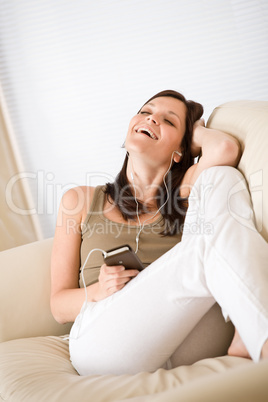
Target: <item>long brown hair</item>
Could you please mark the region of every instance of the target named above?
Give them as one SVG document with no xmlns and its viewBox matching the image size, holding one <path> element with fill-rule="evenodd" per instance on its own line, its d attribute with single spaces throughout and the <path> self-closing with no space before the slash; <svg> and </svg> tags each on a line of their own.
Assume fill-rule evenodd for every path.
<svg viewBox="0 0 268 402">
<path fill-rule="evenodd" d="M 183 178 L 188 168 L 192 165 L 194 161 L 191 155 L 191 144 L 193 132 L 193 126 L 196 120 L 200 119 L 203 113 L 203 105 L 187 99 L 179 92 L 172 90 L 166 90 L 158 93 L 149 99 L 142 107 L 152 100 L 156 98 L 165 96 L 174 98 L 179 100 L 185 104 L 187 110 L 186 117 L 186 129 L 181 144 L 181 151 L 183 154 L 179 163 L 174 163 L 166 177 L 166 184 L 169 194 L 169 202 L 161 208 L 161 213 L 165 223 L 162 235 L 174 235 L 181 231 L 187 207 L 187 199 L 182 198 L 178 195 L 180 186 Z M 129 182 L 127 178 L 127 174 L 128 154 L 127 154 L 121 170 L 112 184 L 107 182 L 105 192 L 109 201 L 114 203 L 119 209 L 122 215 L 125 220 L 136 218 L 136 213 L 137 205 Z M 157 207 L 160 208 L 167 198 L 167 191 L 164 182 L 158 190 L 158 194 L 156 195 Z M 140 215 L 147 212 L 142 202 L 138 201 L 138 211 Z"/>
</svg>

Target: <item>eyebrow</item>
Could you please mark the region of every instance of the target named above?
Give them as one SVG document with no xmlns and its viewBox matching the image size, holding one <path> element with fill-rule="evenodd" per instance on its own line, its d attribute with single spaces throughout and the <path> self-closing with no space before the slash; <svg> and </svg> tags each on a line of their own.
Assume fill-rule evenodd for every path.
<svg viewBox="0 0 268 402">
<path fill-rule="evenodd" d="M 181 124 L 182 122 L 182 121 L 178 114 L 176 114 L 176 113 L 172 111 L 170 111 L 166 112 L 172 115 L 175 115 L 180 121 Z M 155 107 L 155 104 L 151 102 L 148 103 L 143 106 L 146 107 L 144 106 L 149 105 Z"/>
</svg>

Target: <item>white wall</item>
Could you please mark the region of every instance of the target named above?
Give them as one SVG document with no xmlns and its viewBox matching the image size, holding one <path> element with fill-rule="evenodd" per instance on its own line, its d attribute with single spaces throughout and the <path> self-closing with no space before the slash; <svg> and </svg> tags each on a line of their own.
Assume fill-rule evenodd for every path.
<svg viewBox="0 0 268 402">
<path fill-rule="evenodd" d="M 268 62 L 268 2 L 264 0 L 102 0 L 95 1 L 87 0 L 0 0 L 0 77 L 24 163 L 26 172 L 31 186 L 45 237 L 53 234 L 58 203 L 63 191 L 75 185 L 101 183 L 113 179 L 121 165 L 125 153 L 121 148 L 130 118 L 151 95 L 163 89 L 175 89 L 204 105 L 206 119 L 216 105 L 232 100 L 243 99 L 268 100 L 267 66 Z"/>
</svg>

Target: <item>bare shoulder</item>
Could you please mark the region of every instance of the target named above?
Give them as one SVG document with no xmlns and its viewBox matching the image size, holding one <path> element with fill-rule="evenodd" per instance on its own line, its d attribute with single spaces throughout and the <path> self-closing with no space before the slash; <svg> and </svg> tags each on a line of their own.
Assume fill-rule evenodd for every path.
<svg viewBox="0 0 268 402">
<path fill-rule="evenodd" d="M 87 186 L 78 186 L 68 190 L 62 197 L 61 204 L 60 208 L 62 212 L 70 216 L 76 217 L 77 221 L 83 221 L 84 216 L 86 215 L 94 195 L 95 187 Z"/>
</svg>

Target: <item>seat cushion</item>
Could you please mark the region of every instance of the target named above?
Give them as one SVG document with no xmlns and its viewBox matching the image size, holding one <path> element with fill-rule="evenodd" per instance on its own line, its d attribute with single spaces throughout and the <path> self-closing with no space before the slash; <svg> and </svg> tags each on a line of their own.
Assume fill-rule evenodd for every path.
<svg viewBox="0 0 268 402">
<path fill-rule="evenodd" d="M 168 371 L 160 369 L 153 373 L 139 373 L 135 375 L 126 375 L 116 376 L 112 375 L 100 376 L 79 376 L 71 364 L 69 358 L 69 350 L 68 341 L 64 337 L 48 336 L 42 337 L 28 338 L 8 341 L 0 344 L 0 394 L 3 400 L 21 402 L 21 401 L 34 402 L 39 400 L 52 402 L 95 401 L 93 402 L 126 400 L 147 395 L 154 395 L 176 387 L 181 387 L 203 377 L 209 376 L 216 373 L 221 374 L 233 368 L 245 365 L 253 365 L 252 361 L 245 359 L 225 356 L 212 359 L 206 359 L 189 366 L 181 366 Z"/>
</svg>

